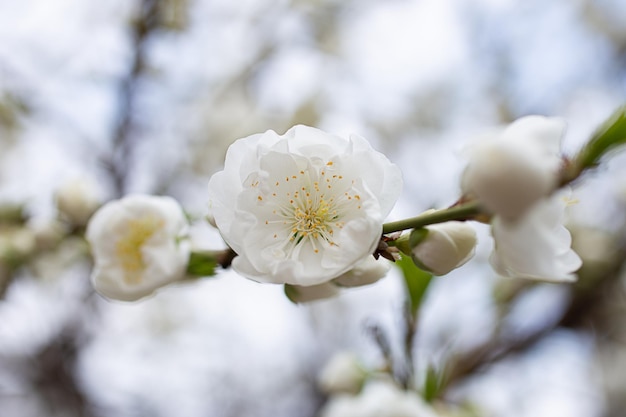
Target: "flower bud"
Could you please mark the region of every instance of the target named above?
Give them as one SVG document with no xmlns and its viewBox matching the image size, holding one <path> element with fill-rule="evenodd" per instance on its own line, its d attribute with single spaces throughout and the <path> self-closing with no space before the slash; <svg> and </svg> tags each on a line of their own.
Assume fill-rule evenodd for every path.
<svg viewBox="0 0 626 417">
<path fill-rule="evenodd" d="M 28 227 L 34 235 L 37 250 L 50 250 L 60 243 L 66 235 L 66 231 L 62 222 L 58 220 L 50 220 L 48 221 L 37 221 L 29 222 Z"/>
<path fill-rule="evenodd" d="M 33 253 L 36 247 L 35 237 L 30 229 L 23 227 L 10 227 L 0 231 L 0 262 L 5 263 L 11 266 L 18 266 Z"/>
<path fill-rule="evenodd" d="M 72 224 L 78 226 L 82 226 L 86 225 L 90 217 L 98 208 L 101 204 L 101 200 L 99 199 L 95 190 L 96 185 L 81 178 L 76 178 L 65 183 L 57 189 L 55 196 L 56 205 L 61 215 Z"/>
<path fill-rule="evenodd" d="M 560 140 L 564 130 L 564 123 L 560 119 L 535 116 L 529 116 L 517 120 L 504 129 L 488 135 L 468 149 L 469 163 L 463 175 L 462 186 L 465 193 L 476 197 L 487 210 L 508 220 L 514 220 L 520 217 L 534 204 L 551 193 L 557 185 L 561 159 L 559 150 Z"/>
<path fill-rule="evenodd" d="M 353 353 L 349 352 L 341 352 L 334 355 L 324 367 L 318 377 L 318 384 L 321 390 L 328 394 L 337 393 L 357 394 L 360 390 L 367 377 L 367 373 Z"/>
<path fill-rule="evenodd" d="M 437 417 L 437 412 L 421 398 L 416 392 L 403 390 L 392 382 L 385 380 L 373 380 L 367 384 L 357 396 L 339 395 L 332 397 L 320 412 L 320 417 L 406 417 L 410 416 L 419 417 Z"/>
<path fill-rule="evenodd" d="M 369 255 L 352 269 L 333 280 L 334 283 L 342 287 L 357 287 L 372 284 L 385 276 L 391 267 L 391 264 L 385 260 L 376 260 L 373 256 Z"/>
<path fill-rule="evenodd" d="M 412 257 L 414 262 L 423 269 L 431 272 L 435 275 L 444 275 L 466 263 L 474 254 L 477 238 L 474 229 L 466 223 L 457 221 L 450 221 L 444 223 L 432 225 L 422 229 L 417 229 L 412 232 L 410 240 L 412 251 Z"/>
</svg>

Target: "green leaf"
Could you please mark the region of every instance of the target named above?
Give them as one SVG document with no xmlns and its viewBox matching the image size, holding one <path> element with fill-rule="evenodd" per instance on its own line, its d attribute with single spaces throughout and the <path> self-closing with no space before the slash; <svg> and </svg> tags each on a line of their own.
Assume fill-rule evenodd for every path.
<svg viewBox="0 0 626 417">
<path fill-rule="evenodd" d="M 294 286 L 289 284 L 285 284 L 284 287 L 284 292 L 287 298 L 294 304 L 299 304 L 299 293 L 297 287 Z"/>
<path fill-rule="evenodd" d="M 400 260 L 398 260 L 395 264 L 399 266 L 402 271 L 408 294 L 411 312 L 414 317 L 417 314 L 423 298 L 432 279 L 432 274 L 417 267 L 410 257 L 402 255 Z"/>
<path fill-rule="evenodd" d="M 187 271 L 188 275 L 197 276 L 211 276 L 215 275 L 216 271 L 217 261 L 215 257 L 214 253 L 208 252 L 192 252 L 190 256 L 189 262 L 187 267 Z"/>
<path fill-rule="evenodd" d="M 599 162 L 602 156 L 614 149 L 625 144 L 626 144 L 626 105 L 618 109 L 614 114 L 597 129 L 590 140 L 580 152 L 577 157 L 577 163 L 580 168 L 584 169 L 596 166 Z"/>
<path fill-rule="evenodd" d="M 440 376 L 435 369 L 433 365 L 429 365 L 426 371 L 425 379 L 423 389 L 423 397 L 426 402 L 431 402 L 435 399 L 438 394 L 441 387 L 441 380 Z"/>
</svg>

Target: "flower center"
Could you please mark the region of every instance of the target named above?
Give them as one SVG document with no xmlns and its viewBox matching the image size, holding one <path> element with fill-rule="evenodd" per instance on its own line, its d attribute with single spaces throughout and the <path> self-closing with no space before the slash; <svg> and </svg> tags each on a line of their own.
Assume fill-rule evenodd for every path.
<svg viewBox="0 0 626 417">
<path fill-rule="evenodd" d="M 307 237 L 310 236 L 314 239 L 321 237 L 332 245 L 333 243 L 331 238 L 333 233 L 332 224 L 331 222 L 337 219 L 336 210 L 331 211 L 328 203 L 322 196 L 314 207 L 311 200 L 307 201 L 308 205 L 303 208 L 299 207 L 295 207 L 293 214 L 294 218 L 292 231 L 294 239 Z"/>
<path fill-rule="evenodd" d="M 119 239 L 116 244 L 115 251 L 124 272 L 124 280 L 126 284 L 132 285 L 136 285 L 140 283 L 142 278 L 142 273 L 146 266 L 143 257 L 142 248 L 146 241 L 152 237 L 164 224 L 163 220 L 153 217 L 143 217 L 145 218 L 135 219 L 128 222 L 126 230 Z"/>
<path fill-rule="evenodd" d="M 311 166 L 292 175 L 268 181 L 269 187 L 261 187 L 265 191 L 258 194 L 257 203 L 265 208 L 263 218 L 278 245 L 274 247 L 279 258 L 296 256 L 302 246 L 308 247 L 316 254 L 325 246 L 337 246 L 333 237 L 335 230 L 343 228 L 346 217 L 353 217 L 354 213 L 361 209 L 361 196 L 354 190 L 355 180 L 347 179 L 337 173 L 332 161 L 320 168 Z M 252 181 L 250 187 L 259 187 L 259 181 Z"/>
</svg>

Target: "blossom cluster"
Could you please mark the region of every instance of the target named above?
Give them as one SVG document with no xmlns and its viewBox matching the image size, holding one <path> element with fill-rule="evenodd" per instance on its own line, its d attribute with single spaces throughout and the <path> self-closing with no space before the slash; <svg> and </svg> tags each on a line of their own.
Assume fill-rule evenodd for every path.
<svg viewBox="0 0 626 417">
<path fill-rule="evenodd" d="M 412 229 L 411 234 L 383 236 L 383 224 L 401 193 L 403 180 L 399 168 L 361 137 L 355 135 L 345 138 L 299 124 L 281 135 L 271 130 L 237 140 L 228 149 L 223 170 L 214 174 L 208 184 L 209 217 L 233 253 L 232 268 L 242 276 L 263 283 L 284 284 L 286 293 L 293 302 L 305 302 L 336 295 L 340 288 L 371 284 L 386 275 L 390 265 L 384 258 L 394 261 L 402 251 L 421 268 L 435 275 L 444 275 L 466 263 L 473 256 L 477 238 L 468 220 L 489 220 L 495 244 L 491 262 L 496 272 L 505 276 L 554 281 L 573 281 L 581 260 L 570 248 L 571 236 L 563 224 L 566 202 L 558 191 L 562 158 L 559 147 L 565 125 L 558 119 L 530 116 L 518 120 L 505 128 L 495 129 L 477 140 L 467 151 L 468 163 L 461 180 L 462 195 L 456 206 L 471 203 L 477 207 L 473 217 L 449 218 L 436 217 L 447 209 L 422 213 L 421 218 L 435 217 L 423 226 L 406 225 L 403 229 Z M 162 286 L 182 279 L 187 269 L 190 253 L 185 237 L 187 222 L 180 206 L 172 198 L 134 195 L 106 204 L 92 217 L 86 232 L 96 261 L 92 279 L 97 290 L 111 299 L 134 300 L 150 294 Z"/>
</svg>

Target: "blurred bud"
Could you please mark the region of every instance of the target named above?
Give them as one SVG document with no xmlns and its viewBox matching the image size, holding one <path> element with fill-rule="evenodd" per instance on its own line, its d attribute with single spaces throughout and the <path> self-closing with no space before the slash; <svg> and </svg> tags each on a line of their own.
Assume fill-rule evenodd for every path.
<svg viewBox="0 0 626 417">
<path fill-rule="evenodd" d="M 356 356 L 351 352 L 341 352 L 334 355 L 324 367 L 318 377 L 318 385 L 323 392 L 331 394 L 336 393 L 340 393 L 357 394 L 361 389 L 367 377 L 367 372 L 361 365 Z"/>
<path fill-rule="evenodd" d="M 87 242 L 80 237 L 74 236 L 69 236 L 60 241 L 56 246 L 34 257 L 29 265 L 35 276 L 44 281 L 53 282 L 64 276 L 66 269 L 74 265 L 79 261 L 87 258 L 89 254 L 89 248 Z"/>
<path fill-rule="evenodd" d="M 325 406 L 320 413 L 320 417 L 437 417 L 437 413 L 414 391 L 405 391 L 401 389 L 392 382 L 384 380 L 368 382 L 358 396 L 339 395 L 332 398 Z"/>
<path fill-rule="evenodd" d="M 310 286 L 302 286 L 287 284 L 284 287 L 284 291 L 289 300 L 296 304 L 309 302 L 333 297 L 339 294 L 339 288 L 331 282 L 327 282 L 321 284 Z"/>
<path fill-rule="evenodd" d="M 188 23 L 189 4 L 188 0 L 166 0 L 157 3 L 160 22 L 163 26 L 169 30 L 175 31 L 179 31 L 183 30 L 187 27 Z"/>
<path fill-rule="evenodd" d="M 28 227 L 33 233 L 37 250 L 48 250 L 54 248 L 66 236 L 66 231 L 63 224 L 57 220 L 49 220 L 45 221 L 41 221 L 29 222 Z"/>
<path fill-rule="evenodd" d="M 539 200 L 549 195 L 557 187 L 562 160 L 560 154 L 560 141 L 565 128 L 564 122 L 560 119 L 537 116 L 528 116 L 517 120 L 505 128 L 488 135 L 480 140 L 468 150 L 469 162 L 462 179 L 462 187 L 465 193 L 476 197 L 487 210 L 508 220 L 517 219 Z"/>
<path fill-rule="evenodd" d="M 376 282 L 386 275 L 391 267 L 389 262 L 382 260 L 376 260 L 373 256 L 369 255 L 352 269 L 333 280 L 334 283 L 343 287 L 354 287 L 368 285 Z"/>
<path fill-rule="evenodd" d="M 0 224 L 23 224 L 28 220 L 28 216 L 23 205 L 19 204 L 4 203 L 0 208 Z"/>
<path fill-rule="evenodd" d="M 97 191 L 97 185 L 82 178 L 76 178 L 62 184 L 57 190 L 55 194 L 55 199 L 57 207 L 62 217 L 73 225 L 78 226 L 85 226 L 91 216 L 98 208 L 101 204 Z"/>
<path fill-rule="evenodd" d="M 476 234 L 473 228 L 464 222 L 453 221 L 432 225 L 422 229 L 416 229 L 412 231 L 410 239 L 412 250 L 411 254 L 414 262 L 423 269 L 437 275 L 444 275 L 466 263 L 473 255 L 477 240 Z"/>
<path fill-rule="evenodd" d="M 26 258 L 32 254 L 35 249 L 35 237 L 31 230 L 24 228 L 7 228 L 0 231 L 0 260 L 11 267 L 15 267 L 21 264 Z"/>
</svg>

